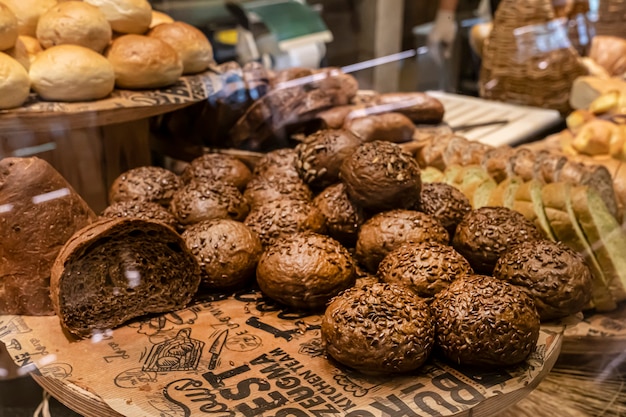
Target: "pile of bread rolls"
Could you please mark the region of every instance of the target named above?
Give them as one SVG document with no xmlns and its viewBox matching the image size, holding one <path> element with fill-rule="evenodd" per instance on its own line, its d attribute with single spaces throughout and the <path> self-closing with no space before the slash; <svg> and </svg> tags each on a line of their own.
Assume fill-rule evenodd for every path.
<svg viewBox="0 0 626 417">
<path fill-rule="evenodd" d="M 214 62 L 212 45 L 202 31 L 184 22 L 176 21 L 169 16 L 153 9 L 147 0 L 87 0 L 83 1 L 31 0 L 3 0 L 0 4 L 0 99 L 0 110 L 23 106 L 32 89 L 42 100 L 68 102 L 97 100 L 107 97 L 115 88 L 130 89 L 149 89 L 165 87 L 174 84 L 181 75 L 198 73 L 205 70 Z"/>
</svg>

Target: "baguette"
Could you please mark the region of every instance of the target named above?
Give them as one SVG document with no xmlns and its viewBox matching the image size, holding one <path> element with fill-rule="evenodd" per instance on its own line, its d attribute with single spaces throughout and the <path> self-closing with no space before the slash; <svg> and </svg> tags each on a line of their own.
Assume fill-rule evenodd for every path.
<svg viewBox="0 0 626 417">
<path fill-rule="evenodd" d="M 603 268 L 610 289 L 617 302 L 626 300 L 626 236 L 623 230 L 615 219 L 609 212 L 603 201 L 595 190 L 585 186 L 578 186 L 571 189 L 571 203 L 579 223 L 598 261 Z"/>
<path fill-rule="evenodd" d="M 84 337 L 117 327 L 135 318 L 152 313 L 164 313 L 185 307 L 196 293 L 200 283 L 200 266 L 180 235 L 169 227 L 161 223 L 134 218 L 102 219 L 76 232 L 62 248 L 51 269 L 50 295 L 53 307 L 64 329 L 77 336 Z"/>
<path fill-rule="evenodd" d="M 500 183 L 493 192 L 489 200 L 489 206 L 500 206 L 510 208 L 512 209 L 517 189 L 523 182 L 521 178 L 516 176 L 508 178 Z"/>
<path fill-rule="evenodd" d="M 570 191 L 571 185 L 567 183 L 556 182 L 543 186 L 541 195 L 547 217 L 551 227 L 557 239 L 582 255 L 592 274 L 592 305 L 599 311 L 611 311 L 617 308 L 617 303 L 609 288 L 607 279 L 580 227 L 571 203 Z"/>
<path fill-rule="evenodd" d="M 477 209 L 486 206 L 488 206 L 493 192 L 494 192 L 498 184 L 491 178 L 489 178 L 484 180 L 478 185 L 474 191 L 472 201 L 471 201 L 473 208 Z"/>
<path fill-rule="evenodd" d="M 468 165 L 470 166 L 465 166 L 457 173 L 457 177 L 455 183 L 457 184 L 457 188 L 465 195 L 473 206 L 474 194 L 479 185 L 485 181 L 493 180 L 486 171 L 479 165 Z"/>
</svg>

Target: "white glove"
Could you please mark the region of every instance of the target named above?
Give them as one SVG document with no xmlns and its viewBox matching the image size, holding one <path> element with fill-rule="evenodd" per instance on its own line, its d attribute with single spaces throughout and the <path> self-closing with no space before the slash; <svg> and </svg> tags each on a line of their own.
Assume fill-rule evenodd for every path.
<svg viewBox="0 0 626 417">
<path fill-rule="evenodd" d="M 453 45 L 457 30 L 456 16 L 454 12 L 446 10 L 438 10 L 432 29 L 428 36 L 428 46 L 434 57 L 442 57 L 446 59 L 450 58 Z"/>
</svg>

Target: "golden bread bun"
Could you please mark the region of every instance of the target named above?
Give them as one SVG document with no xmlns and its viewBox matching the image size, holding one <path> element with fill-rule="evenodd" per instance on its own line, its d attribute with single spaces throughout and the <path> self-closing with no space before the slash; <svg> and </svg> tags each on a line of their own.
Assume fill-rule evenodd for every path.
<svg viewBox="0 0 626 417">
<path fill-rule="evenodd" d="M 16 60 L 28 71 L 30 67 L 30 61 L 29 54 L 24 43 L 20 38 L 22 37 L 19 35 L 13 47 L 4 51 L 8 55 Z"/>
<path fill-rule="evenodd" d="M 2 2 L 12 10 L 16 17 L 18 22 L 18 31 L 20 35 L 36 36 L 36 29 L 39 17 L 49 9 L 57 4 L 57 0 L 2 0 Z"/>
<path fill-rule="evenodd" d="M 111 26 L 103 12 L 97 7 L 82 1 L 66 1 L 56 5 L 40 16 L 37 27 L 37 38 L 43 48 L 49 48 L 56 45 L 67 44 L 80 45 L 101 53 L 111 40 L 112 32 Z"/>
<path fill-rule="evenodd" d="M 176 50 L 181 58 L 183 63 L 183 74 L 190 74 L 197 73 L 206 70 L 211 63 L 214 62 L 212 45 L 202 31 L 191 25 L 184 22 L 177 21 L 170 23 L 164 23 L 155 27 L 148 32 L 148 36 L 160 39 L 166 42 Z"/>
<path fill-rule="evenodd" d="M 115 74 L 112 66 L 104 56 L 86 47 L 75 45 L 58 45 L 45 50 L 38 55 L 31 65 L 30 74 L 33 90 L 46 100 L 57 101 L 87 101 L 100 99 L 109 95 L 114 90 Z"/>
<path fill-rule="evenodd" d="M 7 109 L 21 106 L 27 100 L 30 90 L 30 82 L 28 73 L 24 67 L 15 59 L 4 53 L 0 52 L 0 109 Z"/>
<path fill-rule="evenodd" d="M 163 23 L 170 23 L 175 22 L 173 18 L 167 14 L 156 10 L 152 10 L 152 19 L 150 24 L 150 28 L 152 28 Z"/>
<path fill-rule="evenodd" d="M 183 64 L 177 52 L 167 43 L 159 39 L 141 35 L 130 34 L 116 38 L 106 50 L 105 55 L 111 63 L 115 71 L 116 85 L 120 88 L 136 89 L 159 88 L 174 84 L 183 73 Z"/>
<path fill-rule="evenodd" d="M 100 8 L 106 17 L 114 31 L 122 33 L 143 34 L 148 30 L 152 19 L 152 8 L 150 4 L 147 0 L 86 0 L 84 1 Z"/>
<path fill-rule="evenodd" d="M 17 18 L 10 8 L 2 3 L 0 3 L 0 51 L 6 50 L 13 47 L 16 41 L 18 34 L 18 23 Z"/>
<path fill-rule="evenodd" d="M 37 39 L 33 37 L 24 35 L 19 35 L 17 43 L 21 44 L 24 48 L 28 55 L 31 64 L 33 60 L 34 60 L 39 53 L 43 51 L 43 49 L 41 45 Z"/>
</svg>

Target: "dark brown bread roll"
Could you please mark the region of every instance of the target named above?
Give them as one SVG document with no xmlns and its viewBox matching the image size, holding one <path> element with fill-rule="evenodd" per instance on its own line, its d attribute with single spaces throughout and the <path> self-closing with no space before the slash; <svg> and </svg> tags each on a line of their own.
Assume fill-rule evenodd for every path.
<svg viewBox="0 0 626 417">
<path fill-rule="evenodd" d="M 404 244 L 392 251 L 383 259 L 379 265 L 377 274 L 384 283 L 403 285 L 421 297 L 430 298 L 448 286 L 457 278 L 464 275 L 473 273 L 471 266 L 467 260 L 450 246 L 434 241 Z"/>
<path fill-rule="evenodd" d="M 540 319 L 532 299 L 523 289 L 493 277 L 480 275 L 466 275 L 455 280 L 448 287 L 437 294 L 431 306 L 436 322 L 436 343 L 446 358 L 454 364 L 487 367 L 499 367 L 513 365 L 524 361 L 535 348 L 538 340 L 540 328 Z"/>
<path fill-rule="evenodd" d="M 177 230 L 180 226 L 176 217 L 164 207 L 155 202 L 147 201 L 130 201 L 120 201 L 112 204 L 105 208 L 99 217 L 108 218 L 122 218 L 133 217 L 160 222 L 165 224 Z"/>
<path fill-rule="evenodd" d="M 252 207 L 260 206 L 275 200 L 285 198 L 310 202 L 313 195 L 309 187 L 297 174 L 290 171 L 274 171 L 268 171 L 263 175 L 253 176 L 247 185 L 243 193 L 245 201 Z"/>
<path fill-rule="evenodd" d="M 48 162 L 36 157 L 25 158 L 9 157 L 0 160 L 0 235 L 2 239 L 0 246 L 0 314 L 31 315 L 54 315 L 50 299 L 50 269 L 60 250 L 73 233 L 96 220 L 96 215 L 63 177 Z"/>
<path fill-rule="evenodd" d="M 380 213 L 372 217 L 363 224 L 359 232 L 355 250 L 355 258 L 371 272 L 376 272 L 380 262 L 390 252 L 405 243 L 415 243 L 427 241 L 433 241 L 445 244 L 449 243 L 449 237 L 444 227 L 432 217 L 424 213 L 416 211 L 399 209 Z"/>
<path fill-rule="evenodd" d="M 191 182 L 185 185 L 175 192 L 171 200 L 170 209 L 180 223 L 184 226 L 200 222 L 200 221 L 218 218 L 230 218 L 234 220 L 243 220 L 247 215 L 249 211 L 249 206 L 240 191 L 233 185 L 229 183 L 218 181 L 205 181 L 203 182 Z"/>
<path fill-rule="evenodd" d="M 533 298 L 542 321 L 565 317 L 581 311 L 591 299 L 592 281 L 590 269 L 585 263 L 581 256 L 562 243 L 545 240 L 520 243 L 512 247 L 499 258 L 494 271 L 494 277 L 526 289 L 529 295 Z"/>
<path fill-rule="evenodd" d="M 340 178 L 345 185 L 349 196 L 357 204 L 372 212 L 378 212 L 391 209 L 412 207 L 419 202 L 421 186 L 420 167 L 411 154 L 403 152 L 399 146 L 390 142 L 382 141 L 375 141 L 362 144 L 356 149 L 353 154 L 345 158 L 340 169 Z"/>
<path fill-rule="evenodd" d="M 406 116 L 397 112 L 389 112 L 377 114 L 367 114 L 367 110 L 363 110 L 364 116 L 359 116 L 360 112 L 355 112 L 348 116 L 344 123 L 343 128 L 352 133 L 363 142 L 369 142 L 377 140 L 401 143 L 411 141 L 415 130 L 415 126 L 411 120 Z"/>
<path fill-rule="evenodd" d="M 338 129 L 336 130 L 320 130 L 308 136 L 299 144 L 295 148 L 298 155 L 296 162 L 296 166 L 300 176 L 309 186 L 319 189 L 335 183 L 339 180 L 339 173 L 342 162 L 348 156 L 352 154 L 357 147 L 361 144 L 361 140 L 349 131 Z"/>
<path fill-rule="evenodd" d="M 319 193 L 312 201 L 313 205 L 318 208 L 326 220 L 326 228 L 329 235 L 348 247 L 353 247 L 356 242 L 359 229 L 365 221 L 366 217 L 362 208 L 351 201 L 348 196 L 345 188 L 345 184 L 341 183 L 337 183 L 328 187 Z"/>
<path fill-rule="evenodd" d="M 128 170 L 117 177 L 112 184 L 109 191 L 109 204 L 121 201 L 137 201 L 142 200 L 155 202 L 165 206 L 169 205 L 171 199 L 176 191 L 182 187 L 183 183 L 180 177 L 173 172 L 161 167 L 153 166 L 143 166 Z"/>
<path fill-rule="evenodd" d="M 185 168 L 181 175 L 182 180 L 186 183 L 196 180 L 200 180 L 204 181 L 209 180 L 222 181 L 230 183 L 242 191 L 252 176 L 250 169 L 241 161 L 233 156 L 217 153 L 207 153 L 192 160 Z"/>
<path fill-rule="evenodd" d="M 264 246 L 273 244 L 279 238 L 298 232 L 309 231 L 321 233 L 325 231 L 325 219 L 321 212 L 312 204 L 306 201 L 284 198 L 271 201 L 259 206 L 253 206 L 248 215 L 244 220 L 244 224 L 251 228 L 259 237 Z"/>
<path fill-rule="evenodd" d="M 248 283 L 254 276 L 255 269 L 262 252 L 261 241 L 253 231 L 242 223 L 231 219 L 214 219 L 205 221 L 192 225 L 182 233 L 182 237 L 200 265 L 201 275 L 201 285 L 212 290 L 229 290 Z"/>
<path fill-rule="evenodd" d="M 275 170 L 278 172 L 286 172 L 290 175 L 298 176 L 298 172 L 296 166 L 296 162 L 298 158 L 296 150 L 292 148 L 283 148 L 275 150 L 266 153 L 260 158 L 254 167 L 253 174 L 254 177 L 261 176 L 267 174 L 275 174 Z"/>
<path fill-rule="evenodd" d="M 388 375 L 414 371 L 424 364 L 430 355 L 434 345 L 435 324 L 429 308 L 425 301 L 407 289 L 399 286 L 380 283 L 375 283 L 370 286 L 362 286 L 349 289 L 333 299 L 324 313 L 321 326 L 322 340 L 329 355 L 340 363 L 366 374 L 377 375 Z"/>
<path fill-rule="evenodd" d="M 416 209 L 425 213 L 431 216 L 440 222 L 448 232 L 450 238 L 452 238 L 458 224 L 463 218 L 472 208 L 468 198 L 457 188 L 449 184 L 440 182 L 422 183 L 420 201 Z"/>
<path fill-rule="evenodd" d="M 453 247 L 470 262 L 474 271 L 478 273 L 491 275 L 498 258 L 511 247 L 522 242 L 539 240 L 543 238 L 542 232 L 530 221 L 525 218 L 521 213 L 505 207 L 492 207 L 488 206 L 475 209 L 465 215 L 463 219 L 458 225 L 452 240 Z"/>
<path fill-rule="evenodd" d="M 170 228 L 160 223 L 134 218 L 102 219 L 78 231 L 67 241 L 52 266 L 50 293 L 54 309 L 60 320 L 62 327 L 74 335 L 85 337 L 117 327 L 135 318 L 152 313 L 164 313 L 185 307 L 196 293 L 200 282 L 199 266 L 193 254 L 189 251 L 180 235 Z"/>
<path fill-rule="evenodd" d="M 275 243 L 266 248 L 259 261 L 256 272 L 257 282 L 262 292 L 269 297 L 283 304 L 297 309 L 314 310 L 322 309 L 331 298 L 354 284 L 356 278 L 353 260 L 349 252 L 337 241 L 327 236 L 311 232 L 292 234 L 276 240 Z"/>
</svg>

